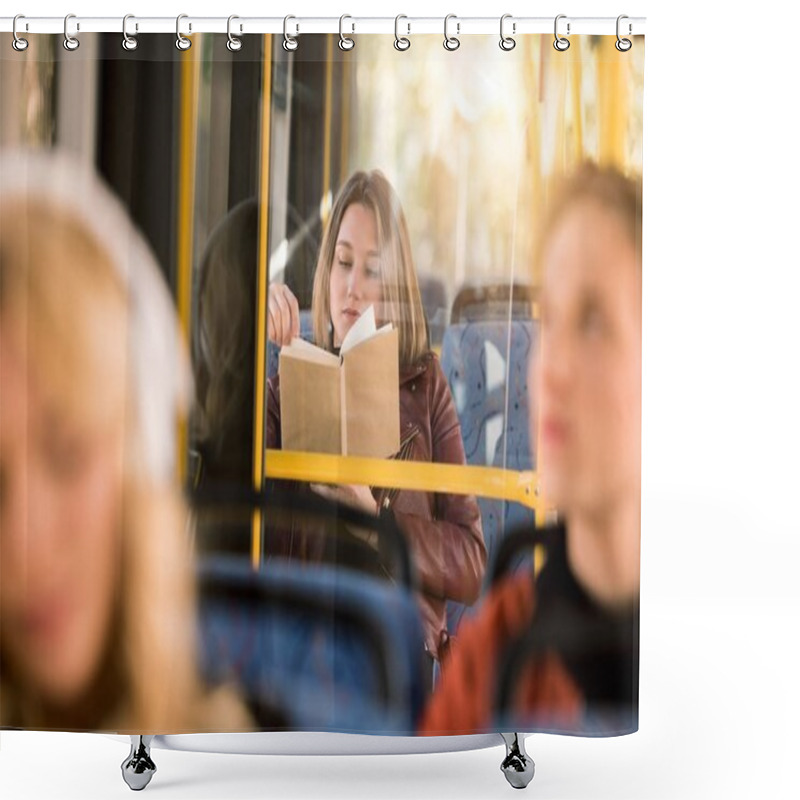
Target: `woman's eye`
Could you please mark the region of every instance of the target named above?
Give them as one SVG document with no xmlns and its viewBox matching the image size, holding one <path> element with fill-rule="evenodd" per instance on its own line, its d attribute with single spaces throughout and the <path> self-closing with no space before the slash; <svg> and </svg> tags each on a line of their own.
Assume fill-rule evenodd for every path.
<svg viewBox="0 0 800 800">
<path fill-rule="evenodd" d="M 590 306 L 584 310 L 581 319 L 581 328 L 584 332 L 593 334 L 602 332 L 604 325 L 604 321 L 603 316 L 599 309 L 595 306 Z"/>
<path fill-rule="evenodd" d="M 339 259 L 338 263 L 341 268 L 346 269 L 350 269 L 352 266 L 352 262 Z"/>
<path fill-rule="evenodd" d="M 367 267 L 366 273 L 369 278 L 375 279 L 380 277 L 380 271 L 379 267 Z"/>
<path fill-rule="evenodd" d="M 67 480 L 79 473 L 86 461 L 89 447 L 77 437 L 72 437 L 57 435 L 49 438 L 45 445 L 45 454 L 48 466 L 54 476 Z"/>
</svg>

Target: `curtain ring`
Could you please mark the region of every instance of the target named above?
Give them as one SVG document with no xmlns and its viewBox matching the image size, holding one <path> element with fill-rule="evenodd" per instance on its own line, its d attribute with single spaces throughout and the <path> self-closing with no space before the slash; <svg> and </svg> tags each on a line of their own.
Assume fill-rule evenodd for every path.
<svg viewBox="0 0 800 800">
<path fill-rule="evenodd" d="M 231 25 L 232 21 L 240 18 L 234 14 L 228 17 L 227 28 L 227 32 L 228 40 L 226 44 L 227 48 L 230 52 L 238 52 L 242 47 L 242 41 L 239 37 L 234 37 L 231 32 Z M 241 26 L 240 31 L 241 33 Z"/>
<path fill-rule="evenodd" d="M 296 16 L 288 15 L 284 18 L 283 32 L 284 38 L 283 47 L 288 53 L 296 50 L 298 46 L 297 38 L 292 36 L 288 32 L 288 26 L 289 20 L 296 20 Z"/>
<path fill-rule="evenodd" d="M 555 39 L 553 45 L 555 49 L 561 52 L 565 51 L 569 48 L 570 44 L 569 40 L 567 38 L 559 36 L 558 31 L 558 23 L 560 19 L 565 19 L 568 17 L 563 14 L 556 15 L 554 26 L 554 35 Z M 570 33 L 570 23 L 567 21 L 567 37 Z"/>
<path fill-rule="evenodd" d="M 66 50 L 70 51 L 74 51 L 79 47 L 80 43 L 77 38 L 69 34 L 68 29 L 69 20 L 77 18 L 75 14 L 66 14 L 64 21 L 64 38 L 63 45 Z M 76 30 L 79 30 L 79 24 L 76 23 Z"/>
<path fill-rule="evenodd" d="M 615 44 L 616 49 L 621 52 L 626 52 L 631 49 L 632 43 L 630 39 L 620 37 L 620 22 L 624 19 L 629 19 L 628 15 L 621 15 L 617 18 L 616 29 L 616 34 L 617 40 Z M 631 26 L 629 22 L 629 35 L 632 31 Z"/>
<path fill-rule="evenodd" d="M 460 45 L 460 40 L 456 37 L 460 31 L 460 23 L 456 21 L 456 36 L 452 37 L 448 35 L 448 27 L 450 19 L 457 19 L 456 14 L 449 14 L 445 17 L 444 24 L 444 38 L 443 45 L 445 49 L 452 52 L 458 49 Z"/>
<path fill-rule="evenodd" d="M 20 37 L 17 32 L 17 24 L 19 19 L 25 19 L 24 15 L 19 14 L 14 17 L 12 28 L 13 37 L 12 46 L 16 51 L 21 52 L 26 50 L 28 46 L 28 40 Z"/>
<path fill-rule="evenodd" d="M 122 27 L 122 32 L 123 38 L 121 44 L 122 48 L 128 51 L 134 51 L 138 46 L 138 41 L 135 36 L 130 36 L 127 32 L 127 23 L 129 19 L 135 19 L 134 15 L 130 14 L 126 14 L 123 18 Z M 138 32 L 138 24 L 136 24 L 135 28 Z"/>
<path fill-rule="evenodd" d="M 343 31 L 343 24 L 345 19 L 352 19 L 351 15 L 345 14 L 340 17 L 339 24 L 339 36 L 340 38 L 338 43 L 339 47 L 342 51 L 347 51 L 352 50 L 355 44 L 354 40 L 349 37 L 345 37 Z M 351 32 L 354 32 L 355 28 L 355 24 L 353 23 Z"/>
<path fill-rule="evenodd" d="M 191 40 L 181 34 L 180 25 L 182 19 L 188 19 L 188 14 L 179 14 L 176 19 L 176 41 L 175 45 L 178 50 L 185 51 L 191 47 Z M 191 33 L 191 23 L 189 27 Z"/>
<path fill-rule="evenodd" d="M 410 39 L 408 38 L 399 36 L 399 21 L 402 19 L 408 19 L 406 15 L 402 14 L 395 17 L 395 39 L 394 46 L 397 51 L 405 51 L 409 49 L 411 45 Z M 410 24 L 407 22 L 408 34 L 410 34 Z"/>
<path fill-rule="evenodd" d="M 504 24 L 506 19 L 512 18 L 512 14 L 504 14 L 500 20 L 500 38 L 499 47 L 506 52 L 513 50 L 516 45 L 515 39 L 504 35 Z M 512 21 L 512 33 L 516 33 L 516 24 Z"/>
</svg>

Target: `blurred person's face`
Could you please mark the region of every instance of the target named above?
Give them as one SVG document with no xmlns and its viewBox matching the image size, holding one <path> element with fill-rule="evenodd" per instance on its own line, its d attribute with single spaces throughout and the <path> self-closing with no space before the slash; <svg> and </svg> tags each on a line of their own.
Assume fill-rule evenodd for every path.
<svg viewBox="0 0 800 800">
<path fill-rule="evenodd" d="M 380 305 L 382 290 L 377 224 L 374 212 L 360 203 L 352 203 L 345 211 L 338 233 L 330 276 L 330 311 L 334 334 L 334 346 L 339 347 L 347 333 L 358 318 L 371 305 L 375 305 L 376 319 L 380 319 Z"/>
<path fill-rule="evenodd" d="M 539 440 L 539 466 L 546 500 L 564 512 L 601 515 L 617 501 L 639 496 L 641 467 L 641 267 L 627 231 L 615 212 L 605 210 L 594 201 L 584 200 L 567 211 L 550 234 L 543 254 L 542 343 L 538 359 L 531 359 L 532 385 L 538 386 Z M 536 412 L 532 406 L 531 425 L 537 425 Z"/>
<path fill-rule="evenodd" d="M 0 323 L 0 556 L 0 644 L 4 661 L 24 689 L 50 706 L 67 707 L 92 686 L 108 643 L 120 575 L 119 563 L 122 480 L 122 416 L 91 425 L 77 423 L 66 416 L 56 394 L 47 391 L 47 374 L 38 374 L 28 359 L 17 329 Z"/>
</svg>

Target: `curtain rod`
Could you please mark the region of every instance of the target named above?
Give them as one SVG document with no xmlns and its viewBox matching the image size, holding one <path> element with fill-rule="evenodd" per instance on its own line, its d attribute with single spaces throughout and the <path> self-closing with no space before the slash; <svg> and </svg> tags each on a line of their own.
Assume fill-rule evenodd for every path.
<svg viewBox="0 0 800 800">
<path fill-rule="evenodd" d="M 237 36 L 252 34 L 287 34 L 294 36 L 305 34 L 340 33 L 345 35 L 398 33 L 404 37 L 419 34 L 445 34 L 445 17 L 358 17 L 345 15 L 340 22 L 340 17 L 308 17 L 299 16 L 281 17 L 233 17 L 230 30 Z M 123 25 L 122 17 L 83 17 L 71 14 L 65 22 L 65 17 L 40 17 L 19 15 L 15 29 L 18 34 L 64 34 L 66 22 L 69 34 L 75 36 L 85 33 L 122 33 Z M 558 31 L 560 36 L 582 34 L 617 35 L 617 17 L 571 17 L 559 14 Z M 500 17 L 466 17 L 450 16 L 447 35 L 500 34 Z M 506 15 L 503 25 L 504 35 L 541 34 L 554 34 L 555 17 L 517 17 Z M 137 17 L 129 14 L 126 29 L 129 35 L 153 33 L 176 33 L 179 21 L 173 17 Z M 180 33 L 185 36 L 195 33 L 227 33 L 229 24 L 229 17 L 200 17 L 180 15 Z M 624 36 L 645 34 L 646 17 L 626 17 L 621 22 L 620 33 Z M 11 33 L 14 29 L 14 17 L 0 17 L 0 32 Z"/>
</svg>

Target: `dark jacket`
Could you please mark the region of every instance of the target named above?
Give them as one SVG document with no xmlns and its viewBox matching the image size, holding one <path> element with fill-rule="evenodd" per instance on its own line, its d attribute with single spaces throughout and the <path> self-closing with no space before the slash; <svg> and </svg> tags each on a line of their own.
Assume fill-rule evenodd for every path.
<svg viewBox="0 0 800 800">
<path fill-rule="evenodd" d="M 486 559 L 479 509 L 475 496 L 374 489 L 373 495 L 382 508 L 389 509 L 406 537 L 417 573 L 420 579 L 422 613 L 428 651 L 437 658 L 446 639 L 446 600 L 453 600 L 466 604 L 473 604 L 480 594 Z M 400 370 L 400 400 L 401 450 L 397 457 L 416 461 L 466 464 L 458 416 L 446 379 L 435 353 L 428 353 L 414 365 Z M 281 443 L 279 375 L 268 381 L 267 420 L 267 447 L 280 449 Z M 310 543 L 293 541 L 291 555 L 308 556 Z"/>
</svg>

